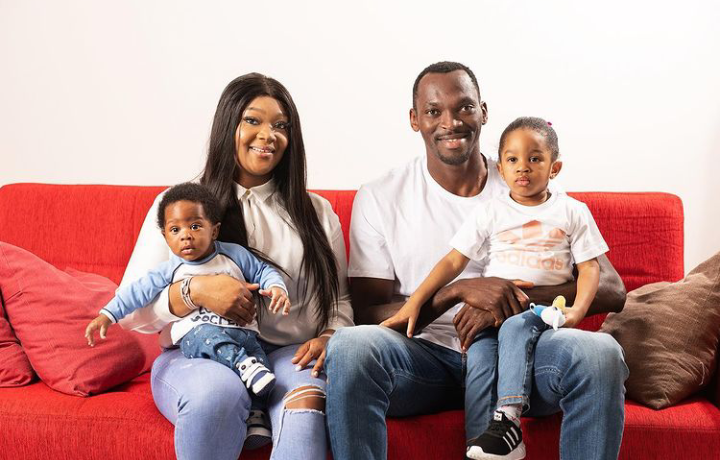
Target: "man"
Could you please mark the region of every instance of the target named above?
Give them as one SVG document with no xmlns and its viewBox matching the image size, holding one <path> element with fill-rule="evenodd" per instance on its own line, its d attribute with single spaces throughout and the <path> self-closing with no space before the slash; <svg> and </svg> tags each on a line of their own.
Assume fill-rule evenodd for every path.
<svg viewBox="0 0 720 460">
<path fill-rule="evenodd" d="M 494 410 L 498 321 L 525 310 L 530 301 L 549 304 L 556 295 L 562 294 L 572 303 L 576 289 L 575 283 L 549 287 L 536 287 L 524 282 L 482 277 L 483 266 L 473 261 L 458 279 L 439 291 L 424 308 L 418 325 L 428 325 L 410 340 L 401 332 L 378 326 L 362 326 L 338 330 L 327 347 L 328 400 L 327 413 L 333 456 L 337 459 L 384 459 L 387 455 L 386 416 L 406 416 L 433 412 L 459 406 L 464 397 L 466 437 L 470 441 L 486 430 Z M 443 62 L 426 67 L 415 80 L 410 121 L 412 128 L 423 136 L 427 154 L 361 188 L 355 198 L 351 227 L 351 246 L 349 274 L 357 324 L 377 324 L 394 314 L 441 257 L 449 251 L 449 240 L 478 203 L 507 192 L 493 161 L 480 153 L 479 136 L 489 114 L 472 70 L 459 63 Z M 564 410 L 561 448 L 562 458 L 609 459 L 618 457 L 624 421 L 624 384 L 627 374 L 620 347 L 610 336 L 573 329 L 543 332 L 536 347 L 533 388 L 528 415 L 541 416 Z M 626 295 L 621 281 L 608 260 L 602 255 L 600 286 L 589 314 L 621 310 Z"/>
</svg>

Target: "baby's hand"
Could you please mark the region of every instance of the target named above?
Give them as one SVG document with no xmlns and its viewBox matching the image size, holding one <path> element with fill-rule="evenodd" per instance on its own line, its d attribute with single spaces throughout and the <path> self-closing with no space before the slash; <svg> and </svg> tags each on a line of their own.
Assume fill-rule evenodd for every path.
<svg viewBox="0 0 720 460">
<path fill-rule="evenodd" d="M 274 314 L 276 313 L 282 308 L 282 315 L 287 316 L 290 311 L 291 304 L 286 291 L 279 287 L 275 286 L 267 290 L 263 289 L 259 290 L 259 293 L 264 296 L 272 298 L 268 309 Z"/>
<path fill-rule="evenodd" d="M 401 309 L 392 316 L 381 323 L 380 325 L 399 331 L 407 325 L 406 331 L 407 337 L 411 338 L 415 331 L 416 322 L 422 306 L 417 306 L 413 303 L 407 301 L 401 308 Z"/>
<path fill-rule="evenodd" d="M 108 327 L 113 323 L 106 315 L 101 314 L 90 322 L 86 328 L 85 335 L 88 341 L 88 345 L 92 347 L 95 344 L 94 339 L 94 332 L 99 329 L 101 338 L 104 339 L 106 338 L 106 334 Z"/>
<path fill-rule="evenodd" d="M 579 308 L 566 308 L 564 313 L 566 320 L 563 327 L 572 328 L 576 327 L 584 318 L 585 316 L 580 310 Z"/>
</svg>

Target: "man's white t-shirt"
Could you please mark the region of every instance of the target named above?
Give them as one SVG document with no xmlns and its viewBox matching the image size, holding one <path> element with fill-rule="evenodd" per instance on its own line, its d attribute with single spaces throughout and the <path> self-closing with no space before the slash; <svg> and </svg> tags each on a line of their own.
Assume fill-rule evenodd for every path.
<svg viewBox="0 0 720 460">
<path fill-rule="evenodd" d="M 498 174 L 495 161 L 487 159 L 488 176 L 483 192 L 470 198 L 455 195 L 442 188 L 429 174 L 425 156 L 421 156 L 360 188 L 354 200 L 350 232 L 350 255 L 348 276 L 394 280 L 394 295 L 409 297 L 425 278 L 437 262 L 451 250 L 450 241 L 465 220 L 479 204 L 505 193 L 509 190 Z M 462 304 L 457 304 L 415 336 L 460 352 L 460 343 L 452 321 Z M 473 260 L 457 279 L 481 277 L 484 272 L 483 264 Z"/>
<path fill-rule="evenodd" d="M 537 206 L 525 206 L 513 201 L 506 193 L 478 206 L 452 239 L 450 245 L 471 260 L 483 260 L 487 263 L 484 275 L 510 279 L 520 279 L 544 286 L 559 285 L 573 280 L 573 265 L 595 258 L 609 250 L 586 204 L 561 193 L 552 193 L 547 201 Z"/>
</svg>

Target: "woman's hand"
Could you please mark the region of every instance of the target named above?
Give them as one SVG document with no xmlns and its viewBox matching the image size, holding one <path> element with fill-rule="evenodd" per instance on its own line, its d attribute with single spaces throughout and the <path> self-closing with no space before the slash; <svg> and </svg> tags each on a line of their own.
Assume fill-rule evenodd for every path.
<svg viewBox="0 0 720 460">
<path fill-rule="evenodd" d="M 299 347 L 291 361 L 296 367 L 297 371 L 301 370 L 310 363 L 313 359 L 317 360 L 313 368 L 311 375 L 316 378 L 318 377 L 323 368 L 326 355 L 326 346 L 334 330 L 325 330 L 319 337 L 309 340 Z"/>
<path fill-rule="evenodd" d="M 241 326 L 245 326 L 253 321 L 256 311 L 256 306 L 253 291 L 259 289 L 259 285 L 245 282 L 224 274 L 210 276 L 194 276 L 190 287 L 192 298 L 194 303 L 237 323 Z"/>
</svg>

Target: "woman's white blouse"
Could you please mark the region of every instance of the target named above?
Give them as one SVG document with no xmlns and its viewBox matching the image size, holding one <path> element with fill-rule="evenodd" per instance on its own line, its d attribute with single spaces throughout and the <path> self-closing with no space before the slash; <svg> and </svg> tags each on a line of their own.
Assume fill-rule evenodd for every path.
<svg viewBox="0 0 720 460">
<path fill-rule="evenodd" d="M 279 345 L 302 343 L 317 336 L 319 321 L 316 316 L 316 303 L 313 298 L 307 305 L 309 298 L 301 298 L 303 281 L 299 276 L 303 253 L 302 243 L 288 215 L 279 202 L 279 198 L 275 191 L 274 180 L 262 185 L 248 189 L 236 184 L 238 198 L 242 204 L 249 246 L 260 251 L 285 270 L 291 277 L 281 273 L 288 288 L 292 307 L 288 316 L 263 312 L 260 328 L 260 337 L 267 342 Z M 340 223 L 329 202 L 316 194 L 310 193 L 310 197 L 321 225 L 329 240 L 337 261 L 339 281 L 339 299 L 336 317 L 331 317 L 327 327 L 333 329 L 353 325 L 353 316 L 348 292 L 346 251 Z M 156 223 L 157 207 L 164 193 L 156 198 L 145 219 L 121 284 L 123 286 L 145 275 L 146 271 L 169 259 L 170 251 Z M 121 327 L 145 333 L 162 332 L 160 342 L 163 347 L 170 347 L 169 324 L 180 319 L 169 311 L 168 286 L 148 307 L 137 310 L 120 321 Z M 307 290 L 312 292 L 312 279 Z"/>
</svg>

